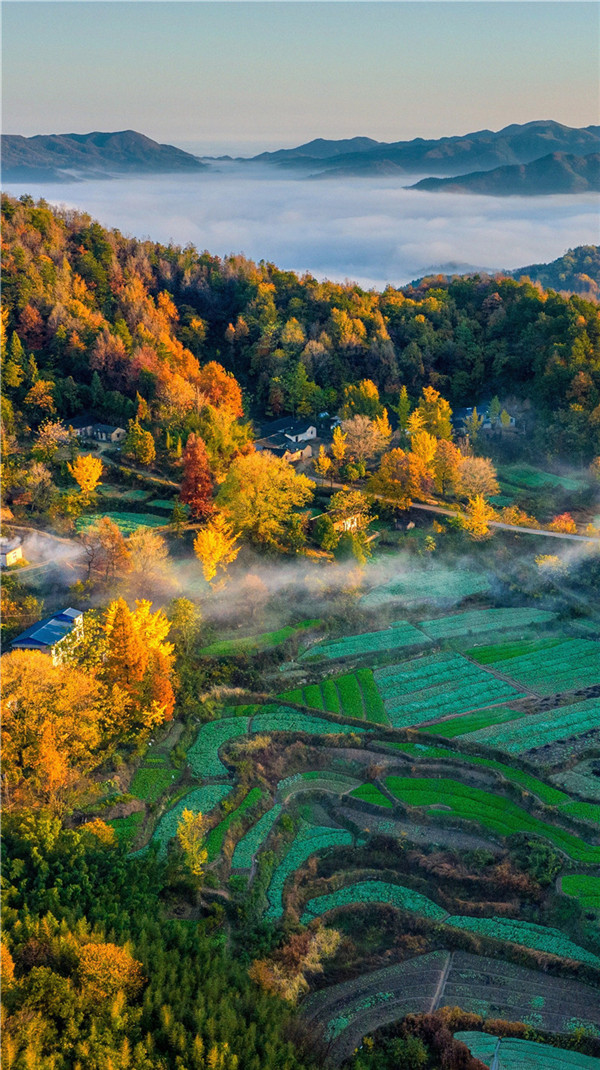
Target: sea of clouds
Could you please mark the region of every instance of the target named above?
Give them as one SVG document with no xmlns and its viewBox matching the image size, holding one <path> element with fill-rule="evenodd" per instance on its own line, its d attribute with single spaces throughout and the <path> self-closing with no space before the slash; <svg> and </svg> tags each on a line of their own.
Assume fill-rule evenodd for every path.
<svg viewBox="0 0 600 1070">
<path fill-rule="evenodd" d="M 4 183 L 4 189 L 16 196 L 27 193 L 50 202 L 84 210 L 103 224 L 135 237 L 198 247 L 220 256 L 240 252 L 255 260 L 266 259 L 281 268 L 339 281 L 349 279 L 367 287 L 399 286 L 433 270 L 451 271 L 515 269 L 527 264 L 550 261 L 577 245 L 599 243 L 599 199 L 597 194 L 500 198 L 405 190 L 397 177 L 310 179 L 241 164 L 222 164 L 196 176 L 128 177 L 41 185 Z M 410 176 L 405 182 L 416 182 L 420 176 Z"/>
</svg>

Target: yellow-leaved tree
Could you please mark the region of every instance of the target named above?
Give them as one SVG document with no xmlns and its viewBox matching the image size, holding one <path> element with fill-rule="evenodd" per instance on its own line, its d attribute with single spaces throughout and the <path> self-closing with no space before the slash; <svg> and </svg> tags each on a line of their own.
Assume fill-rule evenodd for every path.
<svg viewBox="0 0 600 1070">
<path fill-rule="evenodd" d="M 202 566 L 204 578 L 209 583 L 215 578 L 218 569 L 224 570 L 238 555 L 240 548 L 238 537 L 234 534 L 233 527 L 221 513 L 216 513 L 205 527 L 200 530 L 194 542 L 194 551 Z"/>
<path fill-rule="evenodd" d="M 482 539 L 488 537 L 490 534 L 489 522 L 495 518 L 495 511 L 487 502 L 481 493 L 469 501 L 466 518 L 464 522 L 466 529 L 474 539 Z"/>
<path fill-rule="evenodd" d="M 192 874 L 198 878 L 202 875 L 204 865 L 207 859 L 207 851 L 204 845 L 204 819 L 201 813 L 194 813 L 188 809 L 184 809 L 177 830 L 177 837 L 184 854 L 185 861 Z"/>
<path fill-rule="evenodd" d="M 75 480 L 79 486 L 82 499 L 87 501 L 91 498 L 100 482 L 103 469 L 102 462 L 99 458 L 90 454 L 77 456 L 72 464 L 68 463 L 68 468 L 71 475 Z"/>
</svg>

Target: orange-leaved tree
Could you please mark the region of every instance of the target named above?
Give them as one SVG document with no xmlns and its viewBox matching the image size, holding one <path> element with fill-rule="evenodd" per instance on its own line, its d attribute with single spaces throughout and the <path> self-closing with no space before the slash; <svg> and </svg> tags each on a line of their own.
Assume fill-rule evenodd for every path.
<svg viewBox="0 0 600 1070">
<path fill-rule="evenodd" d="M 46 805 L 56 812 L 62 812 L 85 782 L 87 775 L 100 763 L 106 742 L 103 733 L 106 714 L 106 695 L 101 685 L 92 674 L 67 664 L 54 664 L 49 654 L 31 650 L 16 650 L 3 657 L 3 693 L 2 700 L 4 805 Z"/>
</svg>

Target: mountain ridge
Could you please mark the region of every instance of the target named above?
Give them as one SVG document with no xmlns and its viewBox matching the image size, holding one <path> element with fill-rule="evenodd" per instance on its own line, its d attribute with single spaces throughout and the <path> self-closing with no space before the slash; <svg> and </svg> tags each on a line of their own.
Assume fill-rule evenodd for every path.
<svg viewBox="0 0 600 1070">
<path fill-rule="evenodd" d="M 1 139 L 2 151 L 2 178 L 7 181 L 23 180 L 58 181 L 73 180 L 72 172 L 87 177 L 109 177 L 113 174 L 196 172 L 208 170 L 208 166 L 198 158 L 172 145 L 161 144 L 134 130 L 110 132 L 96 131 L 84 134 L 69 133 L 65 134 L 35 135 L 29 138 L 19 135 L 3 134 Z"/>
<path fill-rule="evenodd" d="M 561 194 L 571 194 L 600 191 L 600 153 L 591 153 L 585 156 L 576 156 L 564 153 L 555 152 L 525 164 L 503 166 L 487 171 L 478 171 L 454 177 L 442 178 L 426 178 L 407 188 L 420 191 L 501 196 L 527 196 Z"/>
</svg>

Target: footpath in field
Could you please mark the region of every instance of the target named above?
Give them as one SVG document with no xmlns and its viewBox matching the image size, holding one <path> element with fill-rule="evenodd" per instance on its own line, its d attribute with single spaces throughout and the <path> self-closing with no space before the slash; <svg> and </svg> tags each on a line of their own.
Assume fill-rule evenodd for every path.
<svg viewBox="0 0 600 1070">
<path fill-rule="evenodd" d="M 303 1017 L 322 1028 L 331 1045 L 330 1056 L 335 1063 L 342 1062 L 360 1043 L 364 1035 L 409 1013 L 423 1013 L 436 1008 L 458 1006 L 464 1010 L 490 1019 L 519 1020 L 534 1027 L 554 1032 L 569 1033 L 582 1027 L 593 1030 L 600 1026 L 600 993 L 589 986 L 576 981 L 566 981 L 518 965 L 459 951 L 452 953 L 443 950 L 423 954 L 324 989 L 306 999 L 301 1010 Z"/>
</svg>

